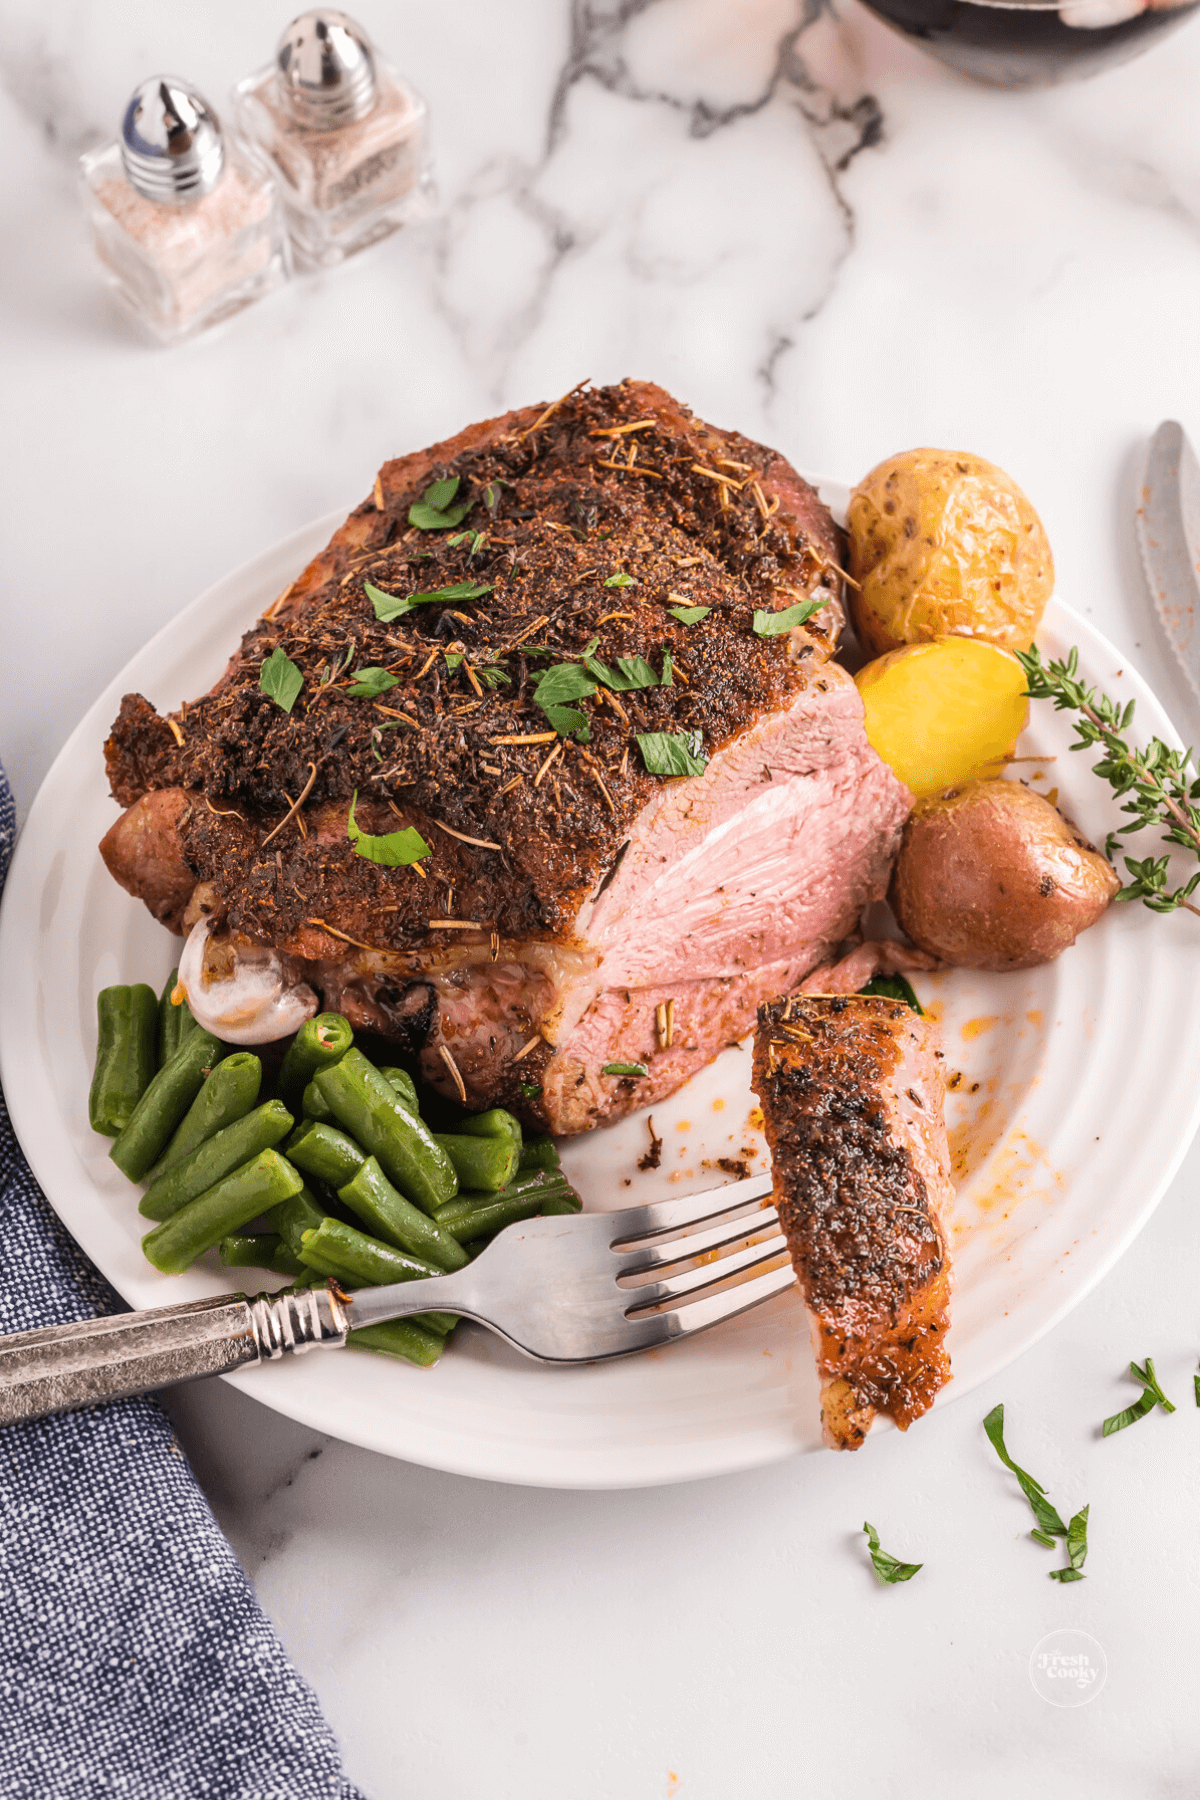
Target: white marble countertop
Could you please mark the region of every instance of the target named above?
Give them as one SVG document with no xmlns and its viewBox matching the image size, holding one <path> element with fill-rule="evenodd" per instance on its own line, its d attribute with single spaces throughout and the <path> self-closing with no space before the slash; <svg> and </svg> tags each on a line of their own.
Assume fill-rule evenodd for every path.
<svg viewBox="0 0 1200 1800">
<path fill-rule="evenodd" d="M 337 273 L 301 282 L 197 344 L 158 353 L 133 340 L 100 293 L 73 186 L 77 152 L 108 134 L 132 85 L 156 67 L 189 72 L 219 103 L 231 80 L 264 60 L 287 14 L 259 0 L 166 9 L 138 0 L 59 8 L 0 0 L 0 389 L 2 408 L 0 751 L 25 808 L 76 718 L 146 637 L 212 580 L 317 514 L 366 492 L 379 461 L 508 405 L 559 394 L 580 378 L 653 377 L 713 419 L 776 444 L 802 468 L 852 480 L 887 452 L 923 442 L 973 449 L 1009 468 L 1035 500 L 1055 546 L 1060 592 L 1131 653 L 1190 738 L 1200 717 L 1159 649 L 1130 547 L 1132 468 L 1143 437 L 1166 415 L 1200 430 L 1200 143 L 1194 126 L 1200 29 L 1190 25 L 1145 59 L 1085 85 L 1016 97 L 967 86 L 901 43 L 853 4 L 765 0 L 536 0 L 446 8 L 377 0 L 362 16 L 431 102 L 444 212 Z M 1137 1795 L 1191 1791 L 1200 1743 L 1190 1672 L 1200 1649 L 1196 1501 L 1200 1254 L 1193 1211 L 1200 1161 L 1193 1151 L 1155 1218 L 1113 1273 L 1067 1321 L 986 1389 L 853 1457 L 826 1456 L 684 1488 L 589 1494 L 499 1488 L 384 1460 L 296 1427 L 221 1384 L 178 1394 L 171 1409 L 220 1520 L 341 1737 L 348 1770 L 376 1800 L 423 1791 L 496 1800 L 727 1800 L 740 1793 Z M 1092 1502 L 1088 1580 L 1060 1589 L 1028 1543 L 1025 1509 L 981 1437 L 979 1418 L 999 1398 L 1009 1403 L 1014 1451 L 1056 1492 Z M 1026 1673 L 1033 1645 L 1060 1625 L 1091 1632 L 1109 1659 L 1105 1690 L 1083 1709 L 1046 1705 Z M 1132 1398 L 1123 1368 L 1149 1350 L 1180 1410 L 1100 1444 L 1096 1422 Z M 864 1516 L 924 1572 L 904 1589 L 876 1585 L 858 1535 Z"/>
</svg>

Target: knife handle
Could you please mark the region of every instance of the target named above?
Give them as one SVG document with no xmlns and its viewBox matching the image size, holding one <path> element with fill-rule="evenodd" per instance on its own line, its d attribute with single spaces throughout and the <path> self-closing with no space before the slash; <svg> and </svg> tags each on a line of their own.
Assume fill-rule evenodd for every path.
<svg viewBox="0 0 1200 1800">
<path fill-rule="evenodd" d="M 336 1296 L 323 1287 L 278 1295 L 222 1295 L 142 1312 L 118 1314 L 0 1337 L 0 1425 L 28 1420 L 240 1368 L 323 1345 L 342 1345 L 346 1339 L 348 1316 Z"/>
</svg>

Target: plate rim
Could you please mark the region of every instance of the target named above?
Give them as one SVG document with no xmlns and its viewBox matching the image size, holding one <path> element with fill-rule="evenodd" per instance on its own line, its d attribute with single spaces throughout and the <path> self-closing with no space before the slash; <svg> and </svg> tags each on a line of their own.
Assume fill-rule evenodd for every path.
<svg viewBox="0 0 1200 1800">
<path fill-rule="evenodd" d="M 114 704 L 129 689 L 130 671 L 191 621 L 220 605 L 231 606 L 272 568 L 291 562 L 298 574 L 351 510 L 338 507 L 290 533 L 211 584 L 148 638 L 92 702 L 63 744 L 40 785 L 18 834 L 0 907 L 0 993 L 12 994 L 22 955 L 17 920 L 22 901 L 36 894 L 32 825 L 54 804 L 57 788 L 67 782 L 81 740 L 106 732 Z M 540 1487 L 591 1490 L 662 1486 L 765 1467 L 799 1454 L 783 1445 L 772 1457 L 757 1454 L 751 1442 L 720 1459 L 701 1458 L 702 1466 L 588 1477 L 482 1465 L 466 1453 L 467 1441 L 400 1447 L 385 1434 L 331 1418 L 326 1407 L 306 1399 L 305 1390 L 286 1382 L 264 1383 L 262 1367 L 225 1374 L 222 1379 L 296 1422 L 363 1448 L 471 1478 Z M 1152 1215 L 1175 1176 L 1200 1126 L 1200 1083 L 1189 1114 L 1180 1125 L 1170 1153 L 1145 1195 L 1087 1275 L 1011 1350 L 1000 1350 L 965 1382 L 954 1381 L 937 1399 L 940 1406 L 962 1399 L 1045 1339 L 1111 1272 Z M 33 1063 L 18 1044 L 17 1007 L 0 1005 L 0 1076 L 17 1140 L 48 1202 L 89 1260 L 96 1260 L 62 1215 L 39 1168 L 38 1130 L 24 1131 L 35 1109 Z M 1160 716 L 1160 735 L 1179 748 L 1181 736 L 1136 665 L 1087 619 L 1055 595 L 1049 604 L 1075 634 L 1088 641 L 1089 661 L 1108 656 L 1153 702 Z M 847 489 L 824 477 L 815 483 L 834 510 Z M 96 1261 L 104 1277 L 120 1292 L 120 1284 Z M 678 1466 L 680 1445 L 672 1451 Z"/>
</svg>

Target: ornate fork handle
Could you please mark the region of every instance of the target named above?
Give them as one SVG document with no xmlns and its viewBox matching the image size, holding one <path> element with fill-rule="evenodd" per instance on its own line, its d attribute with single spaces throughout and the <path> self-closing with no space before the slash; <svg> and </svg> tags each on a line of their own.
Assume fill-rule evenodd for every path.
<svg viewBox="0 0 1200 1800">
<path fill-rule="evenodd" d="M 204 1376 L 218 1374 L 322 1345 L 343 1345 L 349 1324 L 348 1309 L 326 1288 L 256 1298 L 223 1295 L 148 1311 L 93 1319 L 0 1337 L 0 1424 L 15 1423 Z"/>
</svg>

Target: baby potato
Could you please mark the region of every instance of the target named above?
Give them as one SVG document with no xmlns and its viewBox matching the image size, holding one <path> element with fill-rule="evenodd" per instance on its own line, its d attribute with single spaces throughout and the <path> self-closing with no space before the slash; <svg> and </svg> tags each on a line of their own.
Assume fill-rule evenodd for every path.
<svg viewBox="0 0 1200 1800">
<path fill-rule="evenodd" d="M 1102 914 L 1121 885 L 1115 869 L 1052 804 L 1019 782 L 990 779 L 953 787 L 918 802 L 906 823 L 888 898 L 901 925 L 915 944 L 953 966 L 999 971 L 1032 967 L 1053 960 Z"/>
<path fill-rule="evenodd" d="M 873 748 L 915 796 L 938 793 L 950 785 L 994 772 L 1011 753 L 1027 718 L 1026 675 L 1011 653 L 971 638 L 947 637 L 931 643 L 913 644 L 885 654 L 860 669 L 855 679 L 864 703 L 866 735 Z"/>
<path fill-rule="evenodd" d="M 925 448 L 894 456 L 871 471 L 853 492 L 849 506 L 850 573 L 861 586 L 851 597 L 851 615 L 863 648 L 871 655 L 950 634 L 972 637 L 1010 649 L 1029 649 L 1054 585 L 1053 560 L 1043 526 L 1025 494 L 1003 470 L 979 457 Z"/>
</svg>

